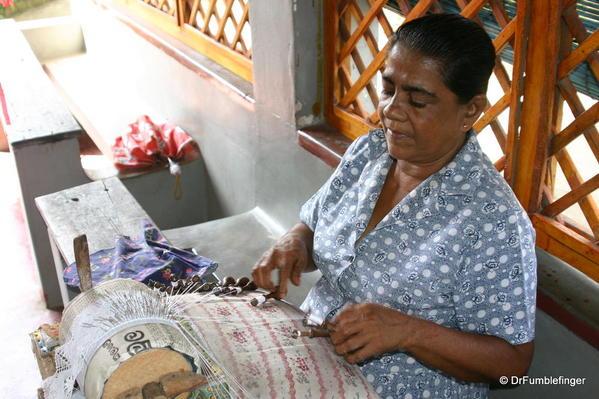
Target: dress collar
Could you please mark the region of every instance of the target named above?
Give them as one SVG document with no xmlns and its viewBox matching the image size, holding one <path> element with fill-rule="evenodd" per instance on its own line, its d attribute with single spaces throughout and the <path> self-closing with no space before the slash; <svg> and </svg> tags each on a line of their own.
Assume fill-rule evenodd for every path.
<svg viewBox="0 0 599 399">
<path fill-rule="evenodd" d="M 373 230 L 378 230 L 387 226 L 396 224 L 417 223 L 419 219 L 430 217 L 444 209 L 456 209 L 455 204 L 468 203 L 475 191 L 480 185 L 480 179 L 483 172 L 484 165 L 489 162 L 481 149 L 475 134 L 471 129 L 467 134 L 465 143 L 452 160 L 439 170 L 430 176 L 413 190 L 383 218 Z M 369 160 L 382 166 L 389 158 L 385 136 L 382 129 L 376 129 L 369 132 Z"/>
<path fill-rule="evenodd" d="M 473 130 L 467 131 L 465 143 L 451 161 L 450 161 L 438 171 L 430 176 L 413 191 L 421 190 L 426 187 L 432 191 L 441 191 L 446 194 L 469 194 L 479 183 L 482 171 L 480 166 L 485 162 L 480 162 L 487 158 L 481 148 Z M 369 151 L 368 156 L 371 162 L 388 154 L 387 142 L 382 128 L 371 130 L 368 135 L 368 147 Z M 456 169 L 461 169 L 459 175 L 462 177 L 457 177 Z"/>
</svg>

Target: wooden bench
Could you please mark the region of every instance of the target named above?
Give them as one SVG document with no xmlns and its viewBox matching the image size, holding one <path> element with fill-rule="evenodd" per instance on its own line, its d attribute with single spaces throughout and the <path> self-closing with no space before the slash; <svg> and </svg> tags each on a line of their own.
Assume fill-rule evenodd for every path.
<svg viewBox="0 0 599 399">
<path fill-rule="evenodd" d="M 144 208 L 162 228 L 173 228 L 187 224 L 198 223 L 208 220 L 207 198 L 214 196 L 205 164 L 202 155 L 189 157 L 180 163 L 182 172 L 180 181 L 183 194 L 181 198 L 174 198 L 175 178 L 169 173 L 167 164 L 134 172 L 125 172 L 117 170 L 113 163 L 112 146 L 116 138 L 126 132 L 130 124 L 143 114 L 149 115 L 156 123 L 169 116 L 162 114 L 162 109 L 156 109 L 156 99 L 140 93 L 139 86 L 152 86 L 156 82 L 144 82 L 132 75 L 129 69 L 122 70 L 107 66 L 105 61 L 113 59 L 118 64 L 118 51 L 101 46 L 90 46 L 84 54 L 64 59 L 58 59 L 45 63 L 44 69 L 65 102 L 69 110 L 85 131 L 84 148 L 81 161 L 84 173 L 93 181 L 115 176 L 120 178 L 127 188 Z M 192 136 L 198 136 L 198 126 L 191 125 L 180 126 Z M 172 120 L 173 123 L 180 124 L 180 120 Z M 162 212 L 166 208 L 171 212 Z"/>
<path fill-rule="evenodd" d="M 74 262 L 73 239 L 82 234 L 87 234 L 90 253 L 114 247 L 117 234 L 136 236 L 141 235 L 141 222 L 145 219 L 152 220 L 118 178 L 111 178 L 71 188 L 37 198 L 36 203 L 46 225 L 53 252 L 54 266 L 62 301 L 66 305 L 73 297 L 79 293 L 78 289 L 65 286 L 63 278 L 63 268 Z M 195 225 L 163 231 L 164 236 L 174 245 L 180 248 L 194 248 L 201 255 L 211 258 L 219 263 L 217 271 L 218 276 L 232 275 L 237 277 L 250 274 L 253 265 L 263 252 L 267 250 L 280 235 L 281 231 L 256 207 L 245 213 Z"/>
<path fill-rule="evenodd" d="M 46 194 L 90 181 L 83 172 L 80 164 L 78 138 L 83 132 L 55 90 L 16 23 L 12 20 L 1 20 L 0 27 L 2 54 L 0 64 L 0 122 L 14 157 L 20 183 L 22 199 L 35 259 L 48 308 L 58 308 L 62 303 L 50 254 L 51 250 L 44 222 L 35 207 L 34 198 Z"/>
<path fill-rule="evenodd" d="M 51 245 L 54 263 L 53 268 L 56 276 L 62 304 L 66 306 L 69 301 L 80 292 L 77 288 L 66 287 L 63 278 L 63 268 L 75 261 L 73 246 L 73 239 L 82 234 L 87 235 L 90 254 L 102 249 L 114 247 L 116 238 L 118 234 L 134 236 L 139 235 L 141 223 L 145 219 L 151 219 L 117 178 L 112 178 L 106 180 L 93 182 L 36 198 L 37 207 L 47 227 L 47 233 Z"/>
<path fill-rule="evenodd" d="M 85 114 L 75 115 L 79 122 L 74 119 L 69 98 L 65 98 L 62 88 L 58 90 L 42 67 L 26 38 L 26 32 L 40 43 L 39 36 L 42 32 L 30 23 L 26 25 L 10 20 L 1 20 L 0 27 L 3 53 L 0 63 L 0 131 L 6 134 L 10 150 L 13 154 L 20 182 L 21 193 L 36 264 L 38 269 L 47 307 L 55 310 L 62 306 L 62 294 L 59 288 L 52 259 L 52 249 L 43 219 L 37 211 L 34 201 L 36 197 L 92 181 L 82 166 L 80 154 L 80 140 L 86 133 L 79 124 L 89 122 Z M 209 195 L 205 167 L 201 158 L 182 165 L 181 184 L 183 188 L 183 196 L 181 200 L 174 199 L 174 179 L 165 168 L 149 174 L 138 174 L 127 179 L 126 186 L 160 225 L 169 228 L 188 223 L 196 223 L 206 220 L 206 199 Z M 95 111 L 95 119 L 113 119 L 113 114 L 99 106 Z M 50 56 L 38 48 L 37 53 L 43 52 L 44 60 Z M 166 207 L 174 211 L 161 212 Z M 93 126 L 83 126 L 93 130 Z M 107 112 L 112 117 L 106 118 Z"/>
</svg>

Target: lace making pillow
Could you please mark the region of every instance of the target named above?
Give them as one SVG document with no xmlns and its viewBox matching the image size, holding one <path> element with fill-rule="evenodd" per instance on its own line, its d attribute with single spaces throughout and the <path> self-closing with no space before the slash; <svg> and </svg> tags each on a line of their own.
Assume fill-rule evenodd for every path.
<svg viewBox="0 0 599 399">
<path fill-rule="evenodd" d="M 376 393 L 366 380 L 357 366 L 349 364 L 341 357 L 336 355 L 328 338 L 292 338 L 291 333 L 295 330 L 304 328 L 302 324 L 303 314 L 294 307 L 279 301 L 269 301 L 261 307 L 253 307 L 249 302 L 257 293 L 252 293 L 239 297 L 224 297 L 192 295 L 185 295 L 187 313 L 198 332 L 220 365 L 233 375 L 249 394 L 257 398 L 344 398 L 379 398 Z"/>
</svg>

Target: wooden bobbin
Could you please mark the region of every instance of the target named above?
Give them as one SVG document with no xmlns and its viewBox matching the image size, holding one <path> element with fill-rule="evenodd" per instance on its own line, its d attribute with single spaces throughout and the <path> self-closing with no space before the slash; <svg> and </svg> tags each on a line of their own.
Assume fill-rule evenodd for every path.
<svg viewBox="0 0 599 399">
<path fill-rule="evenodd" d="M 273 298 L 277 298 L 277 293 L 275 290 L 274 292 L 266 293 L 268 294 L 258 296 L 254 298 L 249 303 L 253 306 L 258 306 L 263 304 L 268 300 Z"/>
</svg>

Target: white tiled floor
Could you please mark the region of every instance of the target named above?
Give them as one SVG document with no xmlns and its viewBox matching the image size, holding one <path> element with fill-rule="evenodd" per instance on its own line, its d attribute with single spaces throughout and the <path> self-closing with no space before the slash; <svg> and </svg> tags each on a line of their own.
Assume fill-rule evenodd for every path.
<svg viewBox="0 0 599 399">
<path fill-rule="evenodd" d="M 41 378 L 31 348 L 28 333 L 36 329 L 41 324 L 47 322 L 53 323 L 58 321 L 61 313 L 46 310 L 38 275 L 32 258 L 30 245 L 20 201 L 19 187 L 11 153 L 0 153 L 0 248 L 2 248 L 2 257 L 0 261 L 3 286 L 0 290 L 0 360 L 0 399 L 37 399 L 37 389 L 41 384 Z"/>
</svg>

